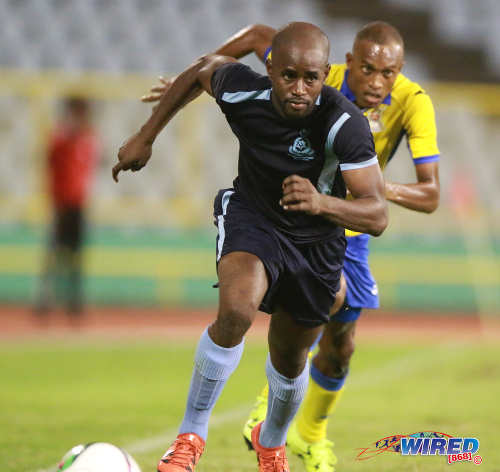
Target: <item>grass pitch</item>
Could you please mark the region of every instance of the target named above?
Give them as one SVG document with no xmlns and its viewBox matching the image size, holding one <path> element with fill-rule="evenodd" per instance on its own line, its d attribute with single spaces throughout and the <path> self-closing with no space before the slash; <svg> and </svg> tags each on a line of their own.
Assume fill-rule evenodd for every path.
<svg viewBox="0 0 500 472">
<path fill-rule="evenodd" d="M 76 444 L 94 441 L 108 441 L 125 448 L 135 457 L 144 472 L 151 472 L 175 435 L 182 416 L 191 370 L 196 341 L 174 341 L 157 339 L 128 339 L 80 338 L 71 336 L 65 339 L 2 341 L 0 348 L 0 468 L 2 472 L 51 471 L 65 452 Z M 388 451 L 364 462 L 355 459 L 360 450 L 389 435 L 431 430 L 458 436 L 478 437 L 480 444 L 481 466 L 463 462 L 452 466 L 460 470 L 500 471 L 500 452 L 495 438 L 500 426 L 500 409 L 498 402 L 500 387 L 500 347 L 492 343 L 450 342 L 433 343 L 389 339 L 385 342 L 359 341 L 344 396 L 330 423 L 328 436 L 335 441 L 335 451 L 339 458 L 337 470 L 358 472 L 449 471 L 445 457 L 404 457 Z M 255 456 L 246 450 L 240 432 L 254 398 L 264 384 L 265 343 L 251 340 L 247 344 L 241 364 L 227 385 L 214 411 L 206 450 L 196 472 L 257 471 Z M 295 472 L 306 470 L 298 459 L 289 455 L 291 468 Z"/>
</svg>

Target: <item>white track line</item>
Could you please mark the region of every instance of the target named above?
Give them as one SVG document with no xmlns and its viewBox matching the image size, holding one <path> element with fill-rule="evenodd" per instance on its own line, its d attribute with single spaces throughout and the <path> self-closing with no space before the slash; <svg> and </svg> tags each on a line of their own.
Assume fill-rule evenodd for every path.
<svg viewBox="0 0 500 472">
<path fill-rule="evenodd" d="M 132 455 L 146 453 L 164 447 L 166 450 L 170 444 L 176 437 L 178 428 L 177 427 L 165 431 L 159 435 L 137 441 L 124 446 L 124 449 Z M 210 428 L 217 428 L 231 422 L 245 418 L 251 408 L 251 404 L 244 406 L 240 406 L 239 408 L 213 415 L 210 420 Z M 57 472 L 58 468 L 58 463 L 47 468 L 37 470 L 36 472 Z"/>
<path fill-rule="evenodd" d="M 441 344 L 434 349 L 428 348 L 411 353 L 404 357 L 400 357 L 394 360 L 356 375 L 350 380 L 348 386 L 349 390 L 358 390 L 368 385 L 373 385 L 391 379 L 400 378 L 409 375 L 413 375 L 413 371 L 423 368 L 429 363 L 435 363 L 437 354 L 441 360 L 444 357 L 452 357 L 457 355 L 456 349 L 453 349 L 454 344 Z M 159 435 L 137 441 L 124 446 L 124 449 L 133 455 L 146 453 L 162 447 L 168 448 L 169 444 L 173 441 L 177 433 L 177 428 L 172 428 L 167 430 Z M 250 409 L 250 405 L 212 415 L 210 420 L 210 429 L 216 428 L 243 418 L 247 415 Z M 35 472 L 57 472 L 57 464 L 44 469 L 39 469 Z"/>
<path fill-rule="evenodd" d="M 173 429 L 173 428 L 157 436 L 140 440 L 125 446 L 124 449 L 131 454 L 139 454 L 146 453 L 158 448 L 164 447 L 166 450 L 177 435 L 178 428 Z M 243 418 L 247 415 L 251 407 L 250 405 L 246 405 L 246 406 L 213 415 L 210 420 L 209 427 L 211 429 L 216 428 Z"/>
</svg>

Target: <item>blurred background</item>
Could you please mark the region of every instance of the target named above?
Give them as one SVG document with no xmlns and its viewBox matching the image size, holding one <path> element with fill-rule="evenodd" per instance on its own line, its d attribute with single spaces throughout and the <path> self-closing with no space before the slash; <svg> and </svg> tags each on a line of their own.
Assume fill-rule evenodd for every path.
<svg viewBox="0 0 500 472">
<path fill-rule="evenodd" d="M 390 224 L 383 237 L 372 241 L 371 264 L 380 289 L 382 308 L 391 311 L 478 314 L 482 316 L 500 316 L 500 63 L 500 3 L 496 0 L 340 0 L 336 1 L 262 0 L 244 1 L 210 0 L 0 0 L 0 281 L 0 304 L 30 306 L 34 303 L 50 233 L 51 215 L 47 173 L 47 147 L 64 99 L 75 94 L 89 100 L 100 151 L 89 193 L 83 281 L 86 302 L 94 306 L 210 307 L 216 304 L 214 246 L 216 231 L 212 221 L 212 201 L 217 189 L 230 186 L 236 172 L 237 144 L 216 105 L 205 95 L 182 111 L 158 139 L 150 165 L 137 174 L 122 174 L 118 185 L 112 181 L 111 172 L 119 146 L 149 115 L 151 107 L 138 101 L 159 76 L 178 73 L 200 55 L 216 48 L 229 36 L 249 23 L 264 23 L 276 27 L 293 20 L 311 21 L 324 29 L 332 41 L 331 63 L 343 62 L 357 30 L 370 20 L 386 20 L 399 28 L 406 42 L 405 74 L 426 87 L 436 108 L 442 191 L 440 208 L 432 215 L 419 214 L 392 206 Z M 404 143 L 385 174 L 389 180 L 406 183 L 415 181 L 414 168 Z M 264 67 L 253 57 L 245 61 L 263 73 Z"/>
</svg>

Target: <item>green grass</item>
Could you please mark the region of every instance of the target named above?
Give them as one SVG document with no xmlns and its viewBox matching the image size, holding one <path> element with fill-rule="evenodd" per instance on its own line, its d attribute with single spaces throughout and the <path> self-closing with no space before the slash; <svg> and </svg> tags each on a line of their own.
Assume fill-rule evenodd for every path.
<svg viewBox="0 0 500 472">
<path fill-rule="evenodd" d="M 5 472 L 49 470 L 67 450 L 76 444 L 98 440 L 112 442 L 129 450 L 146 472 L 155 470 L 154 466 L 174 436 L 182 415 L 195 346 L 193 341 L 173 342 L 156 339 L 130 340 L 80 339 L 76 338 L 63 340 L 3 341 L 0 347 L 0 471 Z M 403 457 L 389 452 L 362 462 L 355 460 L 359 448 L 371 446 L 376 440 L 392 434 L 434 430 L 458 436 L 470 436 L 479 438 L 483 464 L 479 467 L 465 463 L 453 465 L 456 470 L 500 471 L 500 449 L 495 439 L 500 426 L 500 409 L 498 402 L 500 387 L 500 348 L 490 344 L 468 344 L 448 343 L 423 345 L 389 341 L 385 343 L 359 341 L 345 395 L 329 426 L 329 435 L 336 443 L 336 452 L 339 457 L 338 471 L 376 472 L 407 471 L 449 471 L 444 457 Z M 196 472 L 257 471 L 255 456 L 247 451 L 241 439 L 240 430 L 255 395 L 263 384 L 264 375 L 265 345 L 254 341 L 247 344 L 242 362 L 228 384 L 213 414 L 208 446 Z M 296 458 L 290 457 L 293 472 L 304 471 L 303 466 Z"/>
</svg>

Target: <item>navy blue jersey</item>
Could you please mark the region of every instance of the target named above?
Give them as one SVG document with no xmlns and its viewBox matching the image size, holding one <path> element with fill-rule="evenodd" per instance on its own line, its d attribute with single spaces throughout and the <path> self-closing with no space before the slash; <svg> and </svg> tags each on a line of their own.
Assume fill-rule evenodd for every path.
<svg viewBox="0 0 500 472">
<path fill-rule="evenodd" d="M 346 190 L 341 171 L 373 165 L 378 165 L 371 132 L 367 120 L 354 105 L 335 89 L 324 85 L 311 114 L 299 120 L 285 119 L 276 111 L 271 101 L 271 80 L 266 76 L 262 76 L 245 65 L 238 63 L 227 63 L 218 68 L 213 75 L 211 85 L 214 96 L 240 143 L 238 170 L 238 176 L 234 182 L 234 187 L 249 204 L 297 243 L 307 243 L 334 238 L 343 238 L 344 229 L 322 217 L 308 215 L 302 212 L 291 212 L 283 210 L 279 204 L 282 193 L 282 181 L 292 173 L 307 178 L 323 193 L 345 199 Z"/>
</svg>

